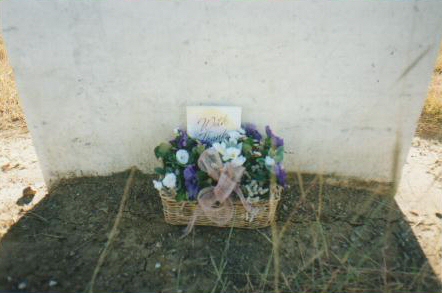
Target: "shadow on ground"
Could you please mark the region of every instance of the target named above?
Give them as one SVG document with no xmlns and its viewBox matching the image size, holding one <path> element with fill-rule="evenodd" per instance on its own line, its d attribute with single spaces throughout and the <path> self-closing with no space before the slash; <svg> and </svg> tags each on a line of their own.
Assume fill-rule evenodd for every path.
<svg viewBox="0 0 442 293">
<path fill-rule="evenodd" d="M 292 292 L 438 292 L 441 287 L 397 205 L 385 196 L 355 189 L 322 185 L 317 177 L 304 177 L 306 200 L 301 201 L 300 186 L 293 177 L 290 182 L 292 186 L 284 196 L 279 210 L 278 231 L 284 230 L 278 250 L 279 259 L 276 271 L 272 243 L 272 229 L 248 230 L 198 227 L 186 238 L 180 239 L 183 227 L 170 226 L 162 220 L 160 199 L 152 188 L 151 177 L 137 172 L 116 238 L 98 275 L 94 288 L 95 292 L 265 292 L 273 291 Z M 84 292 L 88 286 L 98 259 L 114 221 L 128 175 L 125 171 L 110 177 L 83 178 L 64 181 L 10 229 L 1 241 L 0 252 L 0 290 L 19 291 L 19 287 L 28 292 Z"/>
</svg>

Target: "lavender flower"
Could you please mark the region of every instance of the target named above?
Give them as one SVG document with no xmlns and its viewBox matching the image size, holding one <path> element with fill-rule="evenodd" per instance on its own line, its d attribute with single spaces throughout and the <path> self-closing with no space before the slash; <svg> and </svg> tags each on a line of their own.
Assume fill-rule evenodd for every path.
<svg viewBox="0 0 442 293">
<path fill-rule="evenodd" d="M 196 165 L 189 165 L 184 171 L 185 184 L 189 197 L 189 199 L 194 200 L 195 200 L 199 191 L 198 181 L 197 174 L 198 169 Z"/>
<path fill-rule="evenodd" d="M 286 184 L 287 174 L 283 167 L 281 163 L 277 163 L 274 170 L 279 184 L 284 187 L 286 187 Z"/>
<path fill-rule="evenodd" d="M 277 148 L 284 145 L 284 140 L 281 138 L 275 135 L 274 134 L 268 125 L 267 127 L 266 125 L 266 133 L 269 138 L 271 138 L 273 146 L 275 146 Z"/>
<path fill-rule="evenodd" d="M 178 146 L 181 148 L 185 148 L 187 146 L 188 138 L 187 132 L 184 130 L 180 130 L 180 138 L 178 142 Z"/>
<path fill-rule="evenodd" d="M 259 132 L 256 127 L 256 125 L 250 123 L 245 125 L 245 131 L 247 136 L 259 141 L 262 139 L 262 135 Z"/>
<path fill-rule="evenodd" d="M 175 129 L 174 131 L 176 134 L 176 138 L 170 141 L 171 144 L 175 144 L 180 148 L 186 148 L 188 143 L 188 135 L 186 131 L 184 130 L 179 129 Z"/>
</svg>

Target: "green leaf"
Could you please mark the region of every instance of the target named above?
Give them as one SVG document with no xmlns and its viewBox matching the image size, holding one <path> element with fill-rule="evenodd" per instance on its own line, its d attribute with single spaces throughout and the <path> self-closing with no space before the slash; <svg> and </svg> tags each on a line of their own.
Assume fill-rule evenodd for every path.
<svg viewBox="0 0 442 293">
<path fill-rule="evenodd" d="M 166 174 L 166 170 L 163 168 L 158 167 L 154 169 L 156 171 L 154 172 L 160 175 L 164 175 Z"/>
<path fill-rule="evenodd" d="M 272 145 L 272 141 L 270 137 L 268 137 L 264 139 L 264 147 L 266 148 L 270 148 Z"/>
<path fill-rule="evenodd" d="M 188 199 L 187 193 L 185 192 L 178 192 L 176 198 L 175 197 L 176 201 L 180 202 L 181 201 L 187 201 Z"/>
<path fill-rule="evenodd" d="M 201 155 L 205 150 L 205 146 L 201 144 L 197 146 L 196 149 L 198 154 Z"/>
<path fill-rule="evenodd" d="M 197 175 L 198 182 L 202 182 L 206 181 L 209 177 L 208 174 L 203 171 L 197 171 L 196 177 Z"/>
<path fill-rule="evenodd" d="M 160 145 L 156 147 L 154 151 L 157 158 L 164 158 L 170 153 L 171 149 L 172 146 L 168 143 L 161 143 Z"/>
<path fill-rule="evenodd" d="M 278 163 L 282 162 L 284 157 L 284 148 L 285 147 L 281 146 L 276 150 L 276 156 L 275 154 L 274 160 Z"/>
<path fill-rule="evenodd" d="M 252 150 L 252 145 L 247 142 L 244 142 L 242 148 L 243 153 L 246 155 L 247 155 L 251 154 Z"/>
</svg>

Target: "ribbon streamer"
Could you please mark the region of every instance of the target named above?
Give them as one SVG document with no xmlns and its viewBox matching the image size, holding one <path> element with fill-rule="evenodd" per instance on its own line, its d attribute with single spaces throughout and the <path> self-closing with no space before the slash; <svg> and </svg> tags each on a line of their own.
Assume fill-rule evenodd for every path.
<svg viewBox="0 0 442 293">
<path fill-rule="evenodd" d="M 246 169 L 242 166 L 236 166 L 231 163 L 223 164 L 219 154 L 216 150 L 209 148 L 202 153 L 198 160 L 198 167 L 209 175 L 213 179 L 217 181 L 216 187 L 208 187 L 201 190 L 197 197 L 198 203 L 202 212 L 206 217 L 219 226 L 225 225 L 233 218 L 234 209 L 232 201 L 230 197 L 233 192 L 237 194 L 246 211 L 250 213 L 253 217 L 258 212 L 245 198 L 239 185 L 243 174 Z M 183 237 L 189 234 L 193 228 L 197 217 L 201 215 L 200 211 L 196 210 L 191 220 L 185 230 Z"/>
</svg>

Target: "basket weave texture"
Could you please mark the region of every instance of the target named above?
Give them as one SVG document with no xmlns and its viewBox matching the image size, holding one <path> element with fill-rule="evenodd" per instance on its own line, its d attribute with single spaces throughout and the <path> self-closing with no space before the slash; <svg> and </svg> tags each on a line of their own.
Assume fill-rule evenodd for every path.
<svg viewBox="0 0 442 293">
<path fill-rule="evenodd" d="M 270 194 L 269 200 L 261 200 L 258 202 L 252 204 L 253 207 L 258 208 L 258 212 L 255 216 L 251 216 L 245 209 L 242 203 L 237 199 L 233 201 L 233 216 L 230 221 L 223 225 L 218 225 L 205 216 L 202 212 L 200 207 L 196 201 L 183 201 L 177 202 L 172 195 L 164 191 L 160 191 L 160 196 L 162 203 L 165 220 L 168 223 L 174 225 L 187 225 L 192 219 L 195 213 L 199 213 L 196 219 L 195 225 L 202 226 L 231 227 L 253 229 L 267 227 L 274 222 L 276 211 L 280 198 L 281 190 L 276 190 Z"/>
</svg>

